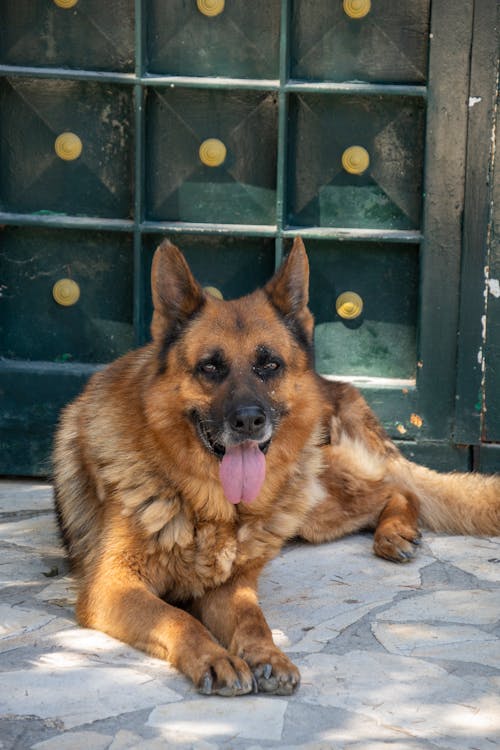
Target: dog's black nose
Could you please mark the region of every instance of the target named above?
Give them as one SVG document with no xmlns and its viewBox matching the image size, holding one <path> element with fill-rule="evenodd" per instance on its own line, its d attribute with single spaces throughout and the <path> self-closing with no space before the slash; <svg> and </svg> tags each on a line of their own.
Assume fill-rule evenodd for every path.
<svg viewBox="0 0 500 750">
<path fill-rule="evenodd" d="M 228 416 L 228 421 L 231 428 L 234 432 L 252 439 L 258 440 L 264 434 L 267 423 L 267 417 L 266 413 L 262 407 L 254 405 L 236 407 Z"/>
</svg>

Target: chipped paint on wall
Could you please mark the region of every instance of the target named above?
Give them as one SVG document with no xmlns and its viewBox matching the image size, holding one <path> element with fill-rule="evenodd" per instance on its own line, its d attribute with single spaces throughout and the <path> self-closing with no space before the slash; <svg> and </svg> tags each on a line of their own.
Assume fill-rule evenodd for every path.
<svg viewBox="0 0 500 750">
<path fill-rule="evenodd" d="M 489 290 L 490 294 L 496 298 L 500 297 L 500 283 L 499 279 L 486 279 L 486 285 Z"/>
</svg>

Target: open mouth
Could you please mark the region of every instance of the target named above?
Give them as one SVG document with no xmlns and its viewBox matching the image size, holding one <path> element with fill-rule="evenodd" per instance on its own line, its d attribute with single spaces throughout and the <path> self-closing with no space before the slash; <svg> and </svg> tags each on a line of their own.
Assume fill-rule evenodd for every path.
<svg viewBox="0 0 500 750">
<path fill-rule="evenodd" d="M 197 413 L 193 413 L 192 419 L 195 424 L 199 438 L 202 443 L 207 450 L 214 455 L 221 461 L 224 457 L 226 453 L 226 447 L 221 443 L 213 435 L 206 425 L 205 421 L 201 419 Z M 258 443 L 258 447 L 263 454 L 266 455 L 272 440 L 271 437 L 261 443 Z"/>
</svg>

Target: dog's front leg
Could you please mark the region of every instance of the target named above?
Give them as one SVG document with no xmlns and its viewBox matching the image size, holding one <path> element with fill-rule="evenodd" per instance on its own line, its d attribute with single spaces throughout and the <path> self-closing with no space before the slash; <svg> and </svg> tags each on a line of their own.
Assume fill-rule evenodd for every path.
<svg viewBox="0 0 500 750">
<path fill-rule="evenodd" d="M 258 570 L 243 575 L 239 575 L 220 587 L 207 593 L 195 602 L 193 612 L 210 631 L 231 653 L 245 661 L 251 668 L 260 691 L 280 695 L 290 695 L 300 683 L 300 674 L 297 668 L 283 652 L 274 644 L 271 631 L 258 604 L 257 589 Z"/>
<path fill-rule="evenodd" d="M 250 693 L 254 688 L 254 678 L 246 662 L 230 653 L 216 642 L 204 626 L 192 615 L 167 603 L 154 594 L 141 579 L 125 568 L 115 569 L 92 576 L 81 592 L 77 604 L 77 619 L 81 625 L 100 630 L 154 656 L 167 660 L 192 680 L 200 692 L 207 694 L 215 693 L 226 697 Z"/>
</svg>

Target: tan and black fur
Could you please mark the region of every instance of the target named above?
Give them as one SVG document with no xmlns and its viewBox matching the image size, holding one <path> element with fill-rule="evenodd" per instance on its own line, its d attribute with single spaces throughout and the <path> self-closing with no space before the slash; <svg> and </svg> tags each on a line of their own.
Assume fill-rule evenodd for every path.
<svg viewBox="0 0 500 750">
<path fill-rule="evenodd" d="M 206 294 L 194 279 L 181 253 L 167 241 L 155 253 L 152 271 L 153 302 L 152 343 L 119 359 L 92 378 L 82 395 L 63 412 L 54 450 L 54 474 L 57 514 L 69 557 L 79 583 L 77 618 L 82 625 L 102 630 L 154 656 L 166 659 L 190 677 L 201 692 L 232 696 L 257 690 L 288 695 L 299 683 L 299 671 L 275 645 L 257 600 L 258 574 L 288 539 L 299 536 L 313 543 L 331 540 L 363 528 L 373 528 L 375 554 L 400 562 L 411 558 L 420 538 L 419 524 L 440 531 L 492 535 L 500 533 L 500 479 L 475 475 L 439 474 L 406 461 L 385 434 L 358 391 L 348 384 L 326 381 L 315 374 L 312 364 L 313 317 L 308 309 L 308 262 L 302 241 L 298 238 L 282 267 L 264 288 L 236 301 L 221 301 Z M 219 475 L 222 456 L 243 441 L 265 453 L 265 479 L 254 502 L 228 502 Z"/>
</svg>

